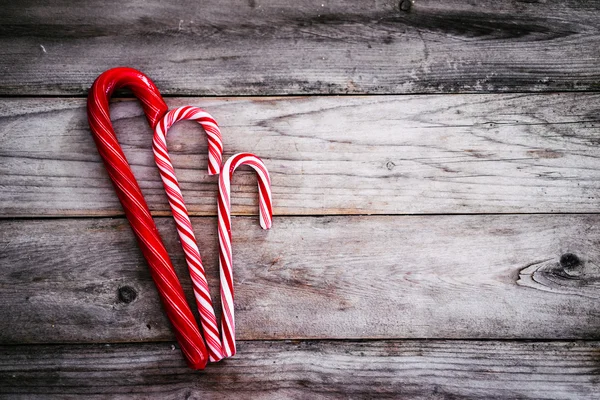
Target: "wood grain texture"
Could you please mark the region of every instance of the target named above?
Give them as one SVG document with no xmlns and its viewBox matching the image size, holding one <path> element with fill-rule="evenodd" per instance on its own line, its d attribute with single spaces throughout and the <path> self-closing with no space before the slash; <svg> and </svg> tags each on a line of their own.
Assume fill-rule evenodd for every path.
<svg viewBox="0 0 600 400">
<path fill-rule="evenodd" d="M 410 398 L 415 399 L 597 399 L 600 391 L 600 231 L 600 148 L 600 2 L 582 0 L 546 1 L 375 0 L 291 1 L 92 0 L 0 1 L 0 399 L 148 399 L 282 399 Z M 255 177 L 241 170 L 233 181 L 233 223 L 238 355 L 198 373 L 186 368 L 148 271 L 92 141 L 86 119 L 84 95 L 100 72 L 121 64 L 140 69 L 154 79 L 172 107 L 187 104 L 203 106 L 221 122 L 227 155 L 248 150 L 262 157 L 272 173 L 276 215 L 272 232 L 258 228 Z M 216 211 L 216 179 L 206 175 L 206 139 L 197 125 L 187 122 L 170 130 L 169 146 L 193 220 L 216 305 L 218 301 Z M 111 108 L 116 130 L 156 219 L 191 304 L 194 298 L 173 222 L 151 153 L 151 135 L 137 102 L 119 98 Z M 379 96 L 227 97 L 222 96 L 373 94 Z"/>
<path fill-rule="evenodd" d="M 128 65 L 142 70 L 155 80 L 164 94 L 195 95 L 245 95 L 357 93 L 373 94 L 514 91 L 596 90 L 600 88 L 600 32 L 600 5 L 595 1 L 567 0 L 557 4 L 544 1 L 496 1 L 424 0 L 414 1 L 379 0 L 361 1 L 340 0 L 216 1 L 141 1 L 96 0 L 43 2 L 25 0 L 3 2 L 0 24 L 0 95 L 45 95 L 84 94 L 101 71 L 120 65 Z"/>
<path fill-rule="evenodd" d="M 597 306 L 600 295 L 600 215 L 479 215 L 475 216 L 383 217 L 275 217 L 273 230 L 262 232 L 255 217 L 238 217 L 233 219 L 233 240 L 238 338 L 245 340 L 279 339 L 416 338 L 495 338 L 598 339 L 600 334 L 600 313 Z M 0 221 L 0 339 L 2 343 L 110 342 L 174 340 L 155 288 L 125 219 L 70 219 Z M 212 216 L 192 219 L 213 293 L 218 292 L 216 219 Z M 157 223 L 181 278 L 186 275 L 182 251 L 177 243 L 175 227 L 170 218 L 157 218 Z M 183 284 L 192 305 L 190 282 L 187 276 Z"/>
<path fill-rule="evenodd" d="M 600 123 L 600 94 L 546 94 L 477 95 L 264 98 L 187 98 L 167 99 L 171 107 L 188 104 L 204 107 L 221 123 L 227 156 L 240 151 L 251 151 L 264 159 L 272 175 L 275 215 L 357 214 L 502 213 L 597 212 L 600 189 Z M 93 216 L 122 215 L 122 210 L 99 157 L 88 127 L 83 99 L 0 99 L 0 216 Z M 206 176 L 207 139 L 198 124 L 186 122 L 174 126 L 169 133 L 169 147 L 189 210 L 193 215 L 216 215 L 216 178 Z M 151 132 L 136 101 L 122 101 L 112 107 L 113 120 L 121 142 L 149 204 L 156 215 L 167 215 L 169 208 L 151 152 Z M 233 178 L 233 212 L 239 214 L 257 214 L 256 181 L 252 173 L 243 170 Z"/>
<path fill-rule="evenodd" d="M 221 399 L 241 398 L 248 399 L 358 399 L 387 398 L 432 399 L 596 399 L 600 388 L 600 342 L 481 342 L 461 341 L 293 342 L 281 342 L 240 342 L 238 354 L 234 358 L 210 365 L 202 372 L 192 371 L 186 367 L 179 351 L 169 343 L 151 344 L 24 346 L 0 346 L 0 398 L 15 399 L 69 399 L 84 395 L 86 399 L 113 398 L 140 399 L 198 399 L 202 398 Z"/>
</svg>

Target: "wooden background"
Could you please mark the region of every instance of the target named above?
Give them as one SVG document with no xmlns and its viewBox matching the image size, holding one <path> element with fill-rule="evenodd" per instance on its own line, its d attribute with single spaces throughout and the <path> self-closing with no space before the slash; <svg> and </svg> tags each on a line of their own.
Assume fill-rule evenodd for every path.
<svg viewBox="0 0 600 400">
<path fill-rule="evenodd" d="M 600 3 L 595 1 L 496 0 L 334 1 L 319 0 L 123 1 L 0 1 L 0 398 L 258 398 L 575 399 L 600 398 L 600 94 Z M 187 369 L 162 310 L 151 278 L 93 143 L 85 112 L 85 95 L 99 73 L 118 64 L 138 68 L 154 79 L 171 107 L 188 104 L 204 107 L 216 117 L 223 130 L 226 156 L 248 150 L 262 157 L 272 173 L 275 208 L 274 228 L 266 233 L 258 227 L 255 177 L 247 170 L 236 174 L 233 187 L 235 280 L 239 355 L 197 372 Z M 193 219 L 212 289 L 217 298 L 216 179 L 206 175 L 206 139 L 197 125 L 186 121 L 170 130 L 169 146 Z M 183 256 L 151 151 L 151 134 L 138 103 L 123 91 L 110 107 L 115 129 L 148 201 L 188 295 L 192 296 Z"/>
</svg>

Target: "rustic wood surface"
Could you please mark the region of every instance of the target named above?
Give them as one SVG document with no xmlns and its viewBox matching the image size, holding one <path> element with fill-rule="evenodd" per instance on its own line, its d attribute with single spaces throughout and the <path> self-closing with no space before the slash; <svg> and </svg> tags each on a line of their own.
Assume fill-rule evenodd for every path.
<svg viewBox="0 0 600 400">
<path fill-rule="evenodd" d="M 600 166 L 600 1 L 481 0 L 257 1 L 59 0 L 50 2 L 0 0 L 0 399 L 90 398 L 165 399 L 245 398 L 276 399 L 366 398 L 455 399 L 597 399 L 600 392 Z M 197 104 L 215 115 L 223 130 L 226 155 L 250 150 L 264 159 L 272 174 L 276 216 L 272 232 L 258 228 L 255 177 L 242 169 L 233 180 L 233 225 L 239 347 L 238 355 L 199 372 L 188 370 L 161 309 L 156 290 L 96 150 L 87 124 L 84 98 L 93 80 L 104 70 L 121 64 L 140 69 L 156 82 L 170 106 Z M 170 130 L 169 146 L 200 243 L 215 299 L 217 294 L 216 179 L 206 175 L 206 140 L 199 126 L 186 121 Z M 181 277 L 186 275 L 184 262 L 151 151 L 151 135 L 137 103 L 123 90 L 111 108 L 114 125 Z M 188 277 L 183 284 L 192 304 Z"/>
<path fill-rule="evenodd" d="M 213 399 L 315 399 L 382 398 L 439 399 L 597 399 L 600 342 L 567 342 L 398 341 L 355 342 L 351 341 L 270 342 L 240 342 L 239 354 L 201 372 L 194 372 L 187 368 L 178 351 L 171 343 L 151 344 L 20 346 L 0 346 L 0 397 L 8 399 L 68 399 L 83 396 L 87 399 L 119 398 L 128 399 Z"/>
<path fill-rule="evenodd" d="M 599 142 L 600 94 L 545 94 L 263 98 L 185 98 L 167 99 L 170 106 L 194 104 L 207 108 L 221 122 L 227 155 L 250 150 L 263 158 L 272 173 L 275 213 L 280 215 L 351 214 L 598 212 L 600 193 Z M 0 216 L 119 215 L 123 213 L 89 132 L 83 99 L 14 99 L 0 99 Z M 216 214 L 216 178 L 206 175 L 207 139 L 196 123 L 187 122 L 176 125 L 169 133 L 169 147 L 190 212 L 196 215 Z M 164 215 L 170 212 L 151 150 L 151 134 L 138 103 L 127 101 L 114 104 L 112 113 L 117 133 L 154 214 Z M 234 179 L 233 211 L 239 214 L 257 214 L 256 181 L 252 173 L 239 172 Z"/>
<path fill-rule="evenodd" d="M 45 2 L 30 0 L 13 1 L 4 0 L 0 17 L 0 94 L 57 95 L 86 93 L 95 77 L 105 70 L 120 64 L 138 68 L 149 74 L 165 94 L 222 95 L 360 93 L 433 93 L 508 91 L 595 90 L 600 89 L 600 32 L 600 2 L 584 0 L 568 0 L 556 2 L 522 0 L 510 1 L 480 0 L 475 2 L 456 0 L 386 0 L 352 1 L 348 0 L 244 1 L 223 0 L 198 2 L 193 0 L 159 1 L 82 0 L 74 7 L 71 1 Z"/>
<path fill-rule="evenodd" d="M 272 231 L 261 231 L 256 217 L 234 218 L 233 233 L 237 321 L 239 338 L 252 340 L 304 338 L 491 338 L 600 339 L 600 215 L 479 215 L 475 216 L 380 217 L 276 217 Z M 112 342 L 174 340 L 151 278 L 125 218 L 113 219 L 10 220 L 0 221 L 0 248 L 4 250 L 0 260 L 0 303 L 5 315 L 0 321 L 0 343 Z M 206 217 L 193 220 L 214 295 L 218 288 L 216 218 Z M 171 218 L 157 218 L 157 223 L 181 277 L 186 275 L 186 267 Z M 183 280 L 192 301 L 189 277 Z"/>
</svg>

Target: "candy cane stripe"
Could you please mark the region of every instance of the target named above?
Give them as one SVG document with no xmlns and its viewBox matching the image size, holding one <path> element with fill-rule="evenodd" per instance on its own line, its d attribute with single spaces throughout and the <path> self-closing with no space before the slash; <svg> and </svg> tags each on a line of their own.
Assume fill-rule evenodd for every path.
<svg viewBox="0 0 600 400">
<path fill-rule="evenodd" d="M 153 149 L 156 163 L 159 169 L 163 183 L 176 224 L 179 237 L 189 270 L 198 309 L 209 352 L 209 359 L 213 362 L 218 361 L 223 358 L 223 350 L 217 327 L 217 323 L 203 266 L 200 253 L 177 178 L 168 151 L 166 136 L 169 129 L 178 121 L 187 120 L 197 121 L 204 129 L 208 137 L 208 170 L 210 175 L 218 173 L 222 157 L 222 146 L 221 134 L 216 121 L 206 112 L 196 107 L 190 106 L 183 106 L 170 111 L 164 116 L 156 128 L 153 140 Z"/>
<path fill-rule="evenodd" d="M 247 165 L 253 168 L 257 173 L 259 192 L 259 202 L 260 224 L 263 229 L 269 229 L 272 224 L 272 201 L 270 187 L 271 183 L 268 171 L 261 159 L 251 153 L 240 153 L 233 156 L 226 161 L 221 169 L 219 180 L 218 219 L 218 227 L 220 250 L 219 262 L 220 266 L 222 311 L 221 326 L 221 337 L 223 344 L 224 357 L 230 357 L 236 354 L 233 277 L 232 266 L 233 260 L 231 242 L 231 197 L 230 192 L 231 178 L 235 170 L 242 165 Z"/>
</svg>

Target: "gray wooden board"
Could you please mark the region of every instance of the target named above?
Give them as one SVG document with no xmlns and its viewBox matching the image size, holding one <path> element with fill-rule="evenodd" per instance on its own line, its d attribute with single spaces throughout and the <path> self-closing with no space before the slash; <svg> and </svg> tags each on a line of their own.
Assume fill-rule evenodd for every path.
<svg viewBox="0 0 600 400">
<path fill-rule="evenodd" d="M 129 2 L 96 0 L 50 2 L 22 1 L 3 1 L 0 19 L 0 95 L 49 95 L 84 94 L 101 71 L 120 65 L 128 65 L 142 70 L 155 80 L 164 94 L 195 95 L 389 93 L 590 90 L 600 89 L 600 4 L 594 1 L 566 0 L 559 3 L 542 1 L 502 1 L 419 0 L 414 2 L 390 0 L 351 1 L 347 0 L 209 1 L 178 0 L 166 2 L 158 0 Z"/>
<path fill-rule="evenodd" d="M 86 399 L 114 398 L 133 399 L 197 399 L 204 398 L 227 399 L 237 398 L 250 399 L 328 399 L 369 398 L 452 399 L 462 398 L 483 399 L 596 399 L 600 389 L 600 342 L 394 341 L 312 341 L 308 342 L 276 341 L 272 342 L 239 342 L 236 357 L 209 366 L 203 371 L 192 371 L 186 367 L 180 351 L 169 343 L 98 345 L 64 345 L 0 346 L 0 398 L 15 399 L 72 399 L 84 395 Z"/>
<path fill-rule="evenodd" d="M 0 325 L 0 398 L 262 398 L 364 398 L 597 399 L 600 392 L 600 258 L 599 169 L 600 49 L 600 3 L 582 0 L 497 2 L 492 0 L 270 1 L 95 1 L 0 1 Z M 146 266 L 94 146 L 86 120 L 84 95 L 100 72 L 120 64 L 138 68 L 154 79 L 170 105 L 199 104 L 217 117 L 224 134 L 226 155 L 248 150 L 262 157 L 272 173 L 276 215 L 272 232 L 258 228 L 255 177 L 245 169 L 235 175 L 233 189 L 233 221 L 238 355 L 198 373 L 186 368 Z M 214 300 L 218 304 L 216 209 L 216 178 L 206 176 L 206 140 L 197 125 L 187 122 L 172 128 L 169 145 L 198 236 Z M 184 259 L 165 197 L 151 153 L 151 133 L 136 102 L 121 99 L 111 108 L 115 127 L 173 259 L 190 304 L 194 304 Z M 413 94 L 408 96 L 332 97 L 213 97 L 248 95 L 271 96 L 294 94 Z M 437 96 L 419 93 L 481 93 Z"/>
<path fill-rule="evenodd" d="M 600 189 L 599 147 L 600 139 L 599 120 L 600 94 L 546 94 L 261 98 L 168 98 L 170 107 L 188 104 L 201 106 L 213 114 L 222 126 L 226 156 L 248 150 L 263 158 L 272 175 L 275 210 L 277 215 L 361 214 L 597 212 Z M 84 99 L 0 99 L 0 216 L 95 216 L 122 215 L 122 210 L 94 145 L 87 122 Z M 169 147 L 190 213 L 197 215 L 214 215 L 216 211 L 216 177 L 207 177 L 206 137 L 194 122 L 183 122 L 170 129 Z M 123 101 L 111 107 L 115 129 L 154 214 L 168 214 L 168 206 L 151 150 L 151 132 L 136 101 Z M 239 214 L 257 214 L 256 179 L 249 171 L 241 171 L 234 176 L 233 211 Z"/>
<path fill-rule="evenodd" d="M 246 340 L 310 338 L 501 338 L 596 339 L 600 337 L 600 215 L 477 215 L 465 216 L 276 217 L 272 231 L 261 231 L 256 217 L 238 217 L 233 219 L 233 240 L 238 338 Z M 149 273 L 125 219 L 70 219 L 0 220 L 0 343 L 110 342 L 174 340 Z M 218 292 L 216 218 L 199 216 L 193 220 L 213 295 Z M 190 284 L 172 220 L 161 217 L 156 220 L 192 305 Z"/>
</svg>

